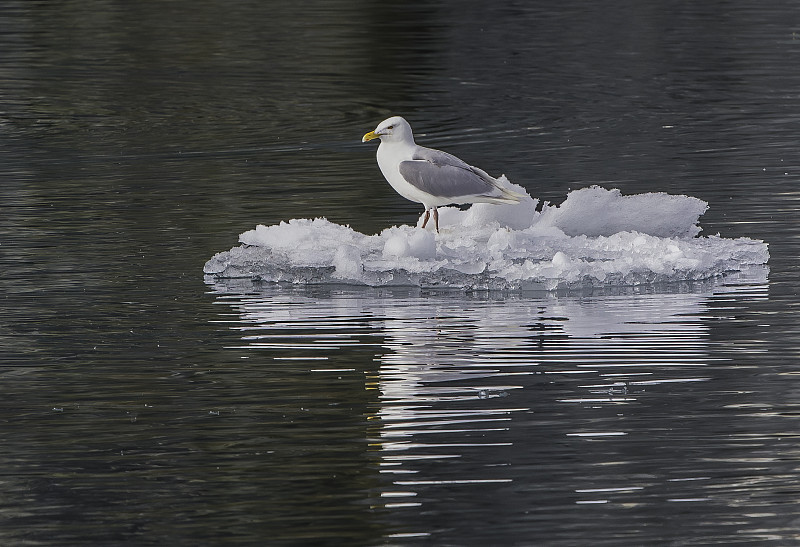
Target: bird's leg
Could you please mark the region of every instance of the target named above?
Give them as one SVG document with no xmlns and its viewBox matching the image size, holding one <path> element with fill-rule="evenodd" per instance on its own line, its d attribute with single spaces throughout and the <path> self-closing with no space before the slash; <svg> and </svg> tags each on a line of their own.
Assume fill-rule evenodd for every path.
<svg viewBox="0 0 800 547">
<path fill-rule="evenodd" d="M 425 213 L 424 219 L 421 227 L 424 229 L 426 226 L 430 216 L 430 210 L 426 208 Z"/>
<path fill-rule="evenodd" d="M 439 233 L 439 221 L 438 210 L 435 206 L 433 209 L 433 215 L 436 232 Z"/>
</svg>

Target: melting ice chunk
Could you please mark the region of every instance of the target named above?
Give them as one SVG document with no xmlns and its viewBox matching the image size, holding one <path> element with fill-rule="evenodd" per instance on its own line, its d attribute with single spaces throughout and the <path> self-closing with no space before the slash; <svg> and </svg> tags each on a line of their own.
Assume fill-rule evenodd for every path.
<svg viewBox="0 0 800 547">
<path fill-rule="evenodd" d="M 205 264 L 204 272 L 215 278 L 253 278 L 271 282 L 308 283 L 351 283 L 375 286 L 402 285 L 472 289 L 531 289 L 550 290 L 562 287 L 615 286 L 704 279 L 767 263 L 769 256 L 766 243 L 746 238 L 696 237 L 701 229 L 697 222 L 708 206 L 704 201 L 688 196 L 653 193 L 624 196 L 618 191 L 595 186 L 571 192 L 560 206 L 543 205 L 541 212 L 536 210 L 539 201 L 504 179 L 504 183 L 526 196 L 519 205 L 476 204 L 464 211 L 454 208 L 440 208 L 440 234 L 407 225 L 388 228 L 376 235 L 366 235 L 324 219 L 295 219 L 272 226 L 261 225 L 240 235 L 242 245 L 217 254 Z"/>
</svg>

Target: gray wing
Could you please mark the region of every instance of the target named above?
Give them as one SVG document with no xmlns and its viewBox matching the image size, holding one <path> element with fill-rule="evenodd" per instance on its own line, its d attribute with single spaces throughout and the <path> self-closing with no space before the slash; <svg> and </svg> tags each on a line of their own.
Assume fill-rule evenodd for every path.
<svg viewBox="0 0 800 547">
<path fill-rule="evenodd" d="M 497 185 L 490 176 L 480 169 L 472 167 L 455 156 L 438 150 L 420 147 L 414 155 L 412 160 L 400 162 L 399 167 L 400 174 L 412 185 L 429 194 L 444 198 L 455 198 L 463 196 L 488 195 L 492 194 Z"/>
</svg>

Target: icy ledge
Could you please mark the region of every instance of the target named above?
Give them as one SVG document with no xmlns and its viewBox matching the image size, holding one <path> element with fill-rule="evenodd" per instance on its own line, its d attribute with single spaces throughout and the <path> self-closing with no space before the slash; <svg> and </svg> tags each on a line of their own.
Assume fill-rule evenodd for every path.
<svg viewBox="0 0 800 547">
<path fill-rule="evenodd" d="M 388 228 L 376 235 L 366 235 L 324 219 L 295 219 L 272 226 L 261 225 L 240 235 L 241 245 L 215 255 L 205 264 L 204 272 L 212 278 L 246 278 L 298 284 L 346 283 L 373 286 L 397 285 L 470 289 L 549 290 L 562 288 L 623 286 L 707 279 L 768 262 L 769 256 L 766 242 L 746 238 L 696 237 L 701 230 L 697 223 L 708 204 L 694 197 L 653 193 L 624 196 L 618 191 L 595 186 L 571 192 L 560 206 L 544 205 L 541 212 L 535 210 L 539 201 L 529 196 L 518 205 L 475 204 L 464 212 L 456 208 L 440 208 L 441 234 L 408 225 Z M 505 181 L 512 189 L 525 194 L 524 189 Z"/>
</svg>

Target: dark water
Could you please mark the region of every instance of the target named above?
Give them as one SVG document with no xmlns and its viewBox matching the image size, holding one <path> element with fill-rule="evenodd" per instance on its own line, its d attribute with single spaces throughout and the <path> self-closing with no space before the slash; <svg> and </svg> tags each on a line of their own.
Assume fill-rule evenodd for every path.
<svg viewBox="0 0 800 547">
<path fill-rule="evenodd" d="M 800 13 L 792 3 L 743 1 L 638 3 L 382 2 L 50 2 L 33 0 L 0 6 L 0 347 L 0 541 L 5 545 L 656 545 L 791 545 L 800 542 L 800 296 L 800 157 Z M 579 294 L 471 294 L 333 287 L 292 288 L 203 281 L 202 263 L 258 223 L 323 216 L 366 233 L 417 219 L 418 206 L 395 195 L 376 170 L 373 147 L 360 144 L 360 136 L 389 114 L 405 114 L 424 144 L 442 147 L 557 204 L 572 189 L 598 183 L 632 193 L 660 191 L 698 196 L 711 204 L 702 222 L 706 234 L 763 239 L 771 245 L 769 269 L 717 281 Z"/>
</svg>

